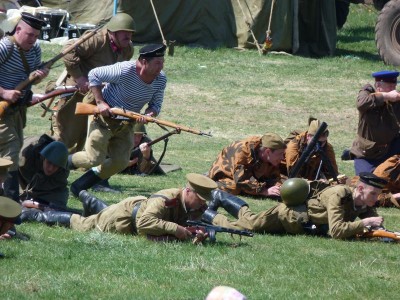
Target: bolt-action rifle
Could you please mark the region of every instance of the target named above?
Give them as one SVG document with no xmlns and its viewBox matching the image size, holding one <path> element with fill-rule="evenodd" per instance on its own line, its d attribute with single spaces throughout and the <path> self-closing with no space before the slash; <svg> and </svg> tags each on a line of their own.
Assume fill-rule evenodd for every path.
<svg viewBox="0 0 400 300">
<path fill-rule="evenodd" d="M 78 90 L 78 86 L 59 86 L 50 92 L 46 94 L 33 94 L 32 96 L 32 100 L 27 103 L 28 108 L 29 107 L 35 105 L 44 101 L 51 98 L 59 96 L 66 96 L 75 92 Z"/>
<path fill-rule="evenodd" d="M 211 243 L 214 243 L 216 240 L 216 233 L 221 232 L 229 233 L 232 234 L 236 234 L 240 236 L 245 236 L 252 237 L 255 235 L 251 232 L 246 230 L 241 230 L 226 228 L 224 227 L 211 225 L 200 221 L 189 220 L 186 222 L 189 226 L 185 228 L 190 231 L 194 236 L 198 230 L 203 231 L 203 232 L 208 234 L 208 237 Z"/>
<path fill-rule="evenodd" d="M 43 63 L 40 67 L 40 69 L 46 68 L 50 69 L 54 63 L 76 48 L 79 45 L 84 42 L 97 33 L 100 28 L 99 26 L 92 31 L 84 35 L 77 40 L 71 45 L 67 47 L 54 57 L 48 61 Z M 36 73 L 37 72 L 32 72 L 27 79 L 19 83 L 15 88 L 15 90 L 21 91 L 25 89 L 39 78 Z M 13 103 L 2 99 L 0 99 L 0 117 L 2 117 L 7 108 Z"/>
<path fill-rule="evenodd" d="M 147 143 L 149 147 L 161 141 L 166 139 L 170 136 L 174 134 L 180 134 L 180 130 L 179 129 L 175 129 L 175 130 L 167 132 L 167 133 Z M 136 147 L 132 150 L 131 157 L 136 158 L 134 157 L 139 157 L 139 155 L 141 151 L 139 146 L 137 147 Z"/>
<path fill-rule="evenodd" d="M 154 123 L 165 126 L 188 132 L 194 134 L 205 136 L 213 136 L 209 133 L 207 133 L 167 121 L 148 116 L 138 113 L 119 108 L 113 108 L 109 109 L 113 115 L 120 116 L 134 120 L 138 120 L 142 118 L 149 122 Z M 99 114 L 98 106 L 91 104 L 78 102 L 76 105 L 75 115 L 94 115 Z"/>
<path fill-rule="evenodd" d="M 333 168 L 333 167 L 329 159 L 325 154 L 319 146 L 318 141 L 320 137 L 325 131 L 327 127 L 327 123 L 322 122 L 320 126 L 308 145 L 302 154 L 297 162 L 289 173 L 289 178 L 293 178 L 297 176 L 300 170 L 309 160 L 312 154 L 318 150 L 321 155 L 322 160 L 321 162 L 325 163 L 328 169 L 330 174 L 334 179 L 334 180 L 338 182 L 337 175 Z"/>
</svg>

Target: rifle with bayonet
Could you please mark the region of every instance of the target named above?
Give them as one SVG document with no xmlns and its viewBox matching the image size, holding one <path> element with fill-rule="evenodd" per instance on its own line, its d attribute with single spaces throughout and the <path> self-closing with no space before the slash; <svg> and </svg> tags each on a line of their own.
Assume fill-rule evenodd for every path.
<svg viewBox="0 0 400 300">
<path fill-rule="evenodd" d="M 338 181 L 336 172 L 335 172 L 331 163 L 330 162 L 328 157 L 322 153 L 323 151 L 319 146 L 318 141 L 320 137 L 325 131 L 327 127 L 327 123 L 322 122 L 320 126 L 315 134 L 295 165 L 294 166 L 289 173 L 289 178 L 293 178 L 297 176 L 304 164 L 308 162 L 312 154 L 318 151 L 321 153 L 322 160 L 327 166 L 329 170 L 331 176 L 337 181 Z"/>
<path fill-rule="evenodd" d="M 240 237 L 244 236 L 253 237 L 254 235 L 252 232 L 245 230 L 232 229 L 219 226 L 212 225 L 199 221 L 189 220 L 185 223 L 190 226 L 184 228 L 190 231 L 194 235 L 196 235 L 197 231 L 201 231 L 205 233 L 207 233 L 207 235 L 211 243 L 215 243 L 216 239 L 216 233 L 221 232 L 239 235 Z"/>
<path fill-rule="evenodd" d="M 100 27 L 98 27 L 84 35 L 77 40 L 71 45 L 67 47 L 54 57 L 48 61 L 42 64 L 39 69 L 47 68 L 50 69 L 54 63 L 76 48 L 79 45 L 84 42 L 97 33 Z M 36 72 L 32 72 L 27 79 L 19 83 L 14 89 L 20 91 L 25 89 L 35 81 L 38 79 Z M 10 105 L 14 104 L 9 101 L 0 99 L 0 117 L 2 117 L 4 113 Z"/>
<path fill-rule="evenodd" d="M 110 110 L 113 115 L 127 118 L 135 120 L 143 119 L 151 123 L 155 123 L 162 126 L 165 126 L 188 132 L 194 134 L 205 136 L 213 136 L 209 133 L 206 133 L 201 131 L 184 126 L 173 123 L 168 121 L 162 120 L 152 117 L 138 113 L 119 108 L 111 108 Z M 84 103 L 79 103 L 79 101 L 76 105 L 75 115 L 94 115 L 99 114 L 99 110 L 97 106 L 92 104 Z"/>
</svg>

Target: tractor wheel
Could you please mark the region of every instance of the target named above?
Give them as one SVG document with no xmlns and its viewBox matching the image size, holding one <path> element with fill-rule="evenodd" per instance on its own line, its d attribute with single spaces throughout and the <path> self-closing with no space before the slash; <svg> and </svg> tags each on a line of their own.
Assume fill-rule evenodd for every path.
<svg viewBox="0 0 400 300">
<path fill-rule="evenodd" d="M 385 63 L 391 65 L 400 66 L 400 0 L 391 0 L 384 6 L 378 17 L 375 29 L 375 39 L 379 54 Z"/>
</svg>

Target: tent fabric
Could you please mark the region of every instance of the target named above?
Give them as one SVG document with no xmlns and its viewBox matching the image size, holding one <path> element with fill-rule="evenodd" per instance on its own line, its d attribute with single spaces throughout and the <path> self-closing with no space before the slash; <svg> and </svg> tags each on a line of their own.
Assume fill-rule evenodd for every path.
<svg viewBox="0 0 400 300">
<path fill-rule="evenodd" d="M 254 48 L 255 44 L 245 20 L 249 22 L 259 44 L 264 44 L 270 16 L 272 0 L 239 0 L 246 17 L 243 14 L 237 0 L 167 0 L 153 0 L 154 4 L 166 42 L 175 40 L 177 44 L 197 46 L 209 48 L 224 47 L 235 47 Z M 272 14 L 271 25 L 272 50 L 289 52 L 295 54 L 318 57 L 328 55 L 333 55 L 336 45 L 336 25 L 335 0 L 276 0 Z M 98 0 L 71 1 L 47 0 L 41 0 L 43 6 L 67 10 L 71 16 L 70 24 L 78 24 L 87 23 L 96 24 L 103 23 L 111 18 L 114 8 L 114 0 L 102 0 L 100 5 Z M 133 38 L 135 43 L 161 43 L 162 38 L 153 11 L 150 0 L 119 0 L 118 5 L 118 11 L 130 14 L 135 20 L 137 27 L 137 31 Z"/>
</svg>

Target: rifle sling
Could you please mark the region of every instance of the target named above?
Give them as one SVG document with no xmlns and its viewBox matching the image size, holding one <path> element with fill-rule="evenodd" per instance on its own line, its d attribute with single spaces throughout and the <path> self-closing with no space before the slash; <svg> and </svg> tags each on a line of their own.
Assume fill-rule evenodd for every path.
<svg viewBox="0 0 400 300">
<path fill-rule="evenodd" d="M 153 167 L 148 174 L 148 175 L 152 174 L 161 163 L 162 160 L 166 152 L 167 147 L 169 139 L 167 138 L 165 139 L 164 140 L 164 146 L 163 151 L 159 158 L 157 162 Z"/>
</svg>

